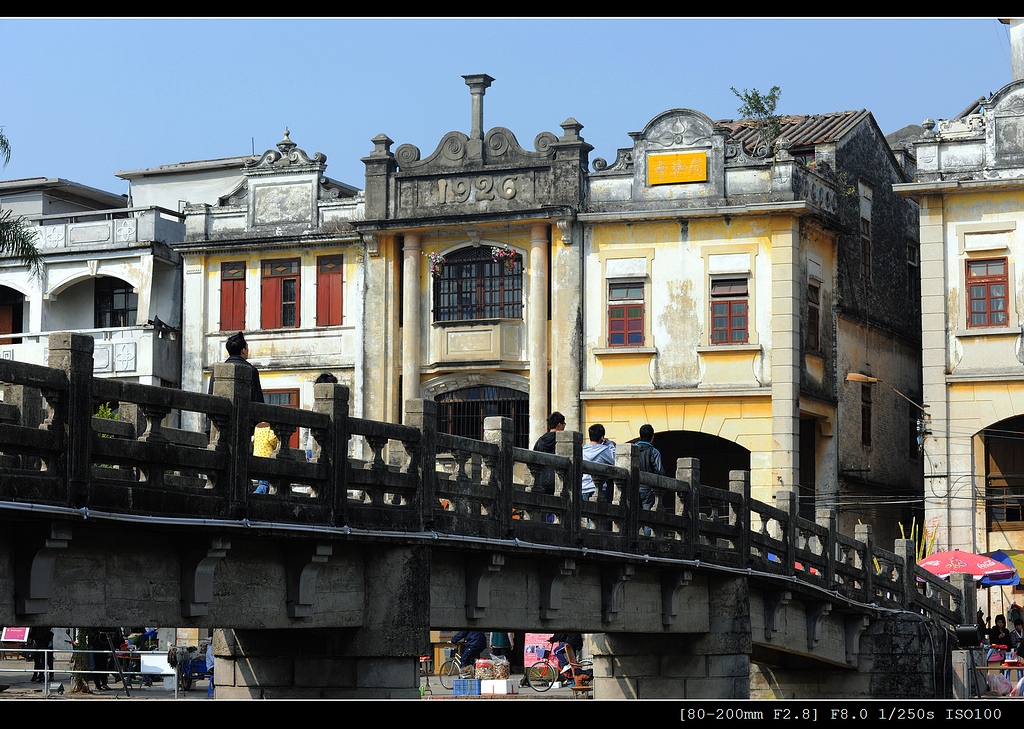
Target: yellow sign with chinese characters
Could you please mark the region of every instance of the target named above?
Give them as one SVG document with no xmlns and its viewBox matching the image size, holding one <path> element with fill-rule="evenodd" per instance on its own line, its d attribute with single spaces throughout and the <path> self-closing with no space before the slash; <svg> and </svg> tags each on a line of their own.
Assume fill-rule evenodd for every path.
<svg viewBox="0 0 1024 729">
<path fill-rule="evenodd" d="M 707 181 L 707 155 L 703 152 L 696 153 L 685 153 L 650 155 L 648 159 L 648 184 L 652 185 L 676 183 Z"/>
</svg>

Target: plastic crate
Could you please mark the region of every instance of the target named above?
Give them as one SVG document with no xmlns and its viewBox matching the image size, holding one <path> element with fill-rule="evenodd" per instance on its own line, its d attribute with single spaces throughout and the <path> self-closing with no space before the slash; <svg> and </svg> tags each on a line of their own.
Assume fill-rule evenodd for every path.
<svg viewBox="0 0 1024 729">
<path fill-rule="evenodd" d="M 455 679 L 453 682 L 453 695 L 470 695 L 477 696 L 481 695 L 481 680 L 477 679 Z"/>
</svg>

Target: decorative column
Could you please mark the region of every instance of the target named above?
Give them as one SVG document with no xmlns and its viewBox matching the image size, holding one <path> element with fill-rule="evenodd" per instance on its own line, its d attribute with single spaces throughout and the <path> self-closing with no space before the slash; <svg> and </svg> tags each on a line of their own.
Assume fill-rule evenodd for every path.
<svg viewBox="0 0 1024 729">
<path fill-rule="evenodd" d="M 408 400 L 420 398 L 420 339 L 421 323 L 420 319 L 421 289 L 420 282 L 421 260 L 420 235 L 416 233 L 406 233 L 404 237 L 404 280 L 403 332 L 402 343 L 403 407 Z"/>
<path fill-rule="evenodd" d="M 548 295 L 548 224 L 541 223 L 531 226 L 531 235 L 529 265 L 529 318 L 530 412 L 530 446 L 546 431 L 546 421 L 548 414 L 548 390 L 547 383 L 548 361 L 548 329 L 547 325 Z"/>
<path fill-rule="evenodd" d="M 799 396 L 801 348 L 800 343 L 800 299 L 798 254 L 799 236 L 798 220 L 794 217 L 780 217 L 772 219 L 772 262 L 771 305 L 772 351 L 771 355 L 772 391 L 771 397 L 773 446 L 772 463 L 773 483 L 769 493 L 779 489 L 795 490 L 799 479 Z M 757 494 L 755 498 L 764 499 L 765 494 Z"/>
<path fill-rule="evenodd" d="M 919 198 L 922 343 L 922 357 L 923 399 L 930 415 L 930 434 L 923 439 L 924 465 L 925 519 L 931 529 L 937 529 L 936 549 L 949 550 L 956 548 L 972 551 L 971 511 L 974 507 L 972 484 L 967 478 L 957 487 L 967 486 L 957 493 L 951 493 L 950 472 L 950 411 L 946 379 L 948 360 L 947 338 L 946 241 L 943 195 L 926 195 Z"/>
<path fill-rule="evenodd" d="M 550 279 L 551 283 L 551 340 L 559 345 L 553 348 L 550 366 L 552 375 L 552 409 L 557 409 L 566 417 L 566 430 L 585 431 L 580 419 L 580 388 L 582 352 L 584 348 L 582 337 L 583 297 L 582 284 L 582 246 L 573 244 L 574 222 L 570 216 L 557 221 L 558 229 L 552 231 L 556 240 L 560 239 L 561 243 L 552 247 Z"/>
</svg>

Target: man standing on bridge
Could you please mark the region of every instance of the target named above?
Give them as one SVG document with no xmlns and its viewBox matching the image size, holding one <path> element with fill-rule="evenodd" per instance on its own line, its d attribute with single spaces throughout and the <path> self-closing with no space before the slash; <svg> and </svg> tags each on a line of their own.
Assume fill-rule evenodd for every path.
<svg viewBox="0 0 1024 729">
<path fill-rule="evenodd" d="M 251 368 L 252 373 L 251 390 L 251 401 L 263 403 L 264 399 L 258 369 L 248 361 L 249 351 L 244 335 L 240 332 L 230 336 L 225 344 L 229 357 L 225 360 L 225 364 L 229 363 L 244 364 Z M 213 394 L 215 376 L 211 375 L 208 391 L 208 394 Z"/>
<path fill-rule="evenodd" d="M 639 471 L 653 473 L 665 476 L 661 461 L 661 454 L 653 445 L 654 429 L 649 423 L 640 427 L 639 439 L 634 445 L 634 450 L 637 454 Z M 651 487 L 640 485 L 639 490 L 641 505 L 644 510 L 652 510 L 655 503 L 655 495 Z M 644 536 L 650 536 L 652 530 L 648 527 L 644 527 Z"/>
</svg>

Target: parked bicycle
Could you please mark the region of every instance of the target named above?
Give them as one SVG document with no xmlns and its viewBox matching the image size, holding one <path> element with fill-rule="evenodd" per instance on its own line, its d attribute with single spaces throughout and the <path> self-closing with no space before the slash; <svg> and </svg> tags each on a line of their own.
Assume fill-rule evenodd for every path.
<svg viewBox="0 0 1024 729">
<path fill-rule="evenodd" d="M 453 657 L 443 663 L 438 672 L 439 681 L 444 688 L 449 690 L 453 688 L 455 678 L 461 677 L 462 669 L 461 657 L 465 640 L 454 644 L 454 653 Z"/>
<path fill-rule="evenodd" d="M 526 672 L 527 680 L 530 687 L 539 692 L 548 691 L 554 682 L 561 680 L 568 684 L 575 684 L 578 676 L 581 683 L 587 677 L 577 674 L 577 670 L 592 665 L 593 661 L 580 661 L 570 660 L 568 656 L 565 656 L 566 661 L 564 666 L 560 666 L 558 659 L 555 655 L 557 648 L 549 639 L 548 643 L 552 645 L 552 649 L 547 651 L 545 658 L 533 664 Z"/>
</svg>

